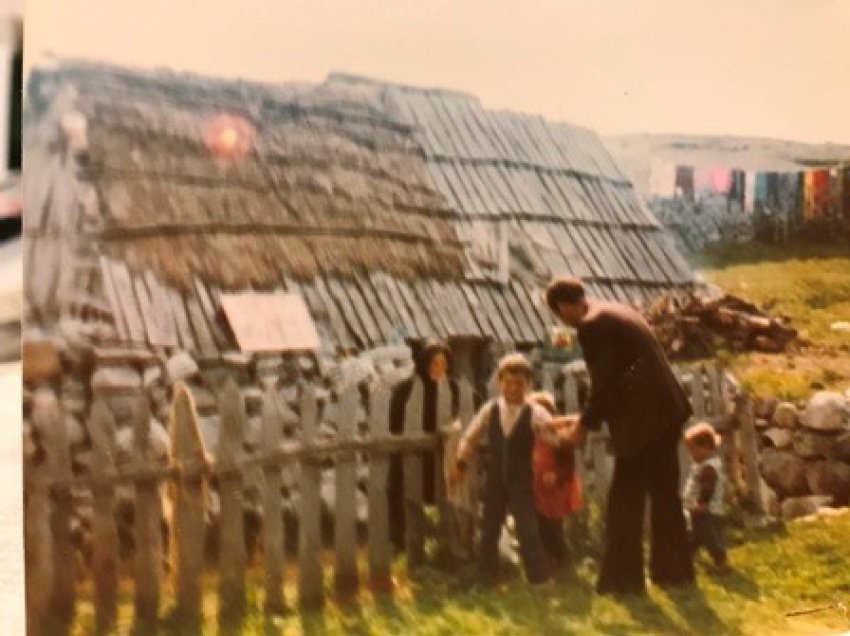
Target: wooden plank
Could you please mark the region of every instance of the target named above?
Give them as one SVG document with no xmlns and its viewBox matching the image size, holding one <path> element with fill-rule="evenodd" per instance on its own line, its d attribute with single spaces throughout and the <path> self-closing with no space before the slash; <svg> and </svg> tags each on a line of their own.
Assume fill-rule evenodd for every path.
<svg viewBox="0 0 850 636">
<path fill-rule="evenodd" d="M 411 315 L 416 323 L 417 329 L 421 338 L 429 338 L 437 335 L 438 331 L 431 318 L 430 314 L 426 312 L 424 304 L 417 296 L 409 284 L 405 281 L 394 279 L 395 283 L 406 302 Z"/>
<path fill-rule="evenodd" d="M 465 136 L 461 132 L 455 124 L 454 120 L 446 105 L 441 93 L 429 92 L 426 95 L 428 104 L 435 120 L 445 132 L 446 136 L 450 143 L 455 157 L 461 159 L 467 159 L 471 158 L 472 154 L 466 142 Z"/>
<path fill-rule="evenodd" d="M 153 346 L 165 347 L 166 346 L 176 346 L 176 334 L 172 334 L 173 340 L 169 339 L 163 331 L 161 327 L 160 317 L 148 292 L 145 282 L 141 276 L 133 276 L 133 285 L 146 329 L 147 337 L 148 342 Z"/>
<path fill-rule="evenodd" d="M 418 330 L 415 322 L 411 316 L 406 304 L 392 277 L 384 273 L 372 273 L 371 278 L 373 285 L 377 291 L 390 301 L 395 311 L 395 315 L 407 334 L 409 338 L 419 338 Z"/>
<path fill-rule="evenodd" d="M 516 304 L 522 313 L 524 322 L 530 342 L 541 341 L 548 339 L 548 332 L 547 325 L 543 322 L 534 302 L 524 285 L 516 280 L 512 280 L 510 285 L 513 295 L 516 299 Z"/>
<path fill-rule="evenodd" d="M 93 480 L 92 533 L 92 571 L 95 589 L 94 594 L 97 634 L 111 633 L 116 627 L 117 615 L 118 571 L 118 537 L 115 519 L 115 485 L 107 481 L 115 472 L 115 420 L 109 408 L 101 398 L 95 398 L 88 421 L 88 430 L 92 448 L 91 471 Z"/>
<path fill-rule="evenodd" d="M 299 501 L 298 592 L 299 604 L 303 607 L 320 607 L 324 602 L 323 585 L 321 514 L 321 463 L 305 457 L 301 462 L 299 485 Z M 311 386 L 304 384 L 302 388 L 301 399 L 301 440 L 304 445 L 312 444 L 316 438 L 318 426 L 318 406 L 314 390 Z"/>
<path fill-rule="evenodd" d="M 212 335 L 217 346 L 222 350 L 229 350 L 232 346 L 225 332 L 221 327 L 218 321 L 218 314 L 209 291 L 204 283 L 200 279 L 194 278 L 194 285 L 197 292 L 197 296 L 200 301 L 200 305 L 207 319 Z"/>
<path fill-rule="evenodd" d="M 243 455 L 244 431 L 247 418 L 243 396 L 233 376 L 227 378 L 218 399 L 220 422 L 216 467 L 218 479 L 220 503 L 219 528 L 220 537 L 219 570 L 220 615 L 228 622 L 243 616 L 246 609 L 246 597 L 245 576 L 247 564 L 242 500 L 243 478 L 239 465 Z"/>
<path fill-rule="evenodd" d="M 422 526 L 421 509 L 423 498 L 423 461 L 420 453 L 404 455 L 403 460 L 404 494 L 406 513 L 405 544 L 408 563 L 408 567 L 415 569 L 422 563 L 424 556 L 421 527 Z M 423 387 L 422 382 L 417 376 L 413 383 L 405 411 L 404 431 L 406 435 L 422 434 Z"/>
<path fill-rule="evenodd" d="M 463 323 L 465 335 L 476 337 L 482 337 L 489 334 L 482 333 L 478 324 L 473 314 L 459 283 L 450 282 L 443 285 L 451 300 L 453 306 L 457 308 L 458 315 Z"/>
<path fill-rule="evenodd" d="M 427 315 L 434 327 L 433 336 L 443 338 L 447 337 L 452 329 L 451 324 L 447 322 L 446 316 L 441 308 L 437 306 L 432 296 L 429 286 L 425 280 L 421 280 L 411 281 L 410 286 L 417 301 L 422 305 L 425 315 Z"/>
<path fill-rule="evenodd" d="M 485 288 L 486 292 L 490 294 L 494 303 L 510 333 L 512 342 L 523 342 L 523 337 L 522 332 L 514 315 L 507 303 L 504 297 L 504 287 L 502 285 Z"/>
<path fill-rule="evenodd" d="M 264 575 L 265 603 L 264 608 L 267 613 L 281 613 L 286 609 L 283 593 L 283 584 L 285 556 L 282 498 L 281 489 L 282 485 L 281 468 L 279 463 L 265 465 L 263 473 L 263 550 L 265 570 Z M 262 447 L 268 451 L 280 447 L 283 424 L 277 389 L 273 386 L 269 386 L 264 395 L 262 410 Z"/>
<path fill-rule="evenodd" d="M 330 324 L 340 343 L 345 349 L 354 349 L 358 347 L 357 337 L 347 324 L 340 316 L 341 311 L 329 292 L 323 279 L 317 276 L 312 283 L 312 288 L 326 310 Z"/>
<path fill-rule="evenodd" d="M 178 347 L 178 337 L 176 324 L 176 320 L 172 313 L 169 299 L 164 287 L 159 282 L 151 270 L 146 270 L 144 276 L 151 303 L 151 308 L 160 331 L 163 337 L 163 346 Z"/>
<path fill-rule="evenodd" d="M 389 290 L 381 278 L 382 273 L 372 272 L 367 277 L 361 277 L 362 285 L 368 286 L 372 295 L 376 298 L 381 307 L 390 327 L 388 334 L 388 338 L 393 337 L 401 332 L 410 333 L 403 319 Z"/>
<path fill-rule="evenodd" d="M 369 459 L 368 493 L 369 505 L 368 551 L 370 582 L 370 588 L 376 593 L 390 592 L 394 586 L 391 572 L 392 552 L 390 543 L 387 488 L 389 469 L 389 457 L 384 454 L 372 454 Z M 389 435 L 389 425 L 391 388 L 384 382 L 377 382 L 370 393 L 370 434 L 374 437 L 381 437 Z"/>
<path fill-rule="evenodd" d="M 41 442 L 45 457 L 47 479 L 52 483 L 49 493 L 49 515 L 49 535 L 52 540 L 50 550 L 52 580 L 43 581 L 49 588 L 47 606 L 50 619 L 62 633 L 70 627 L 74 620 L 76 599 L 73 537 L 71 531 L 71 520 L 73 513 L 73 503 L 70 485 L 72 474 L 70 450 L 66 428 L 63 422 L 60 404 L 54 391 L 47 388 L 37 388 L 33 397 L 33 427 Z"/>
<path fill-rule="evenodd" d="M 335 278 L 330 278 L 326 281 L 322 281 L 327 283 L 326 289 L 340 307 L 342 316 L 351 331 L 359 341 L 362 347 L 367 347 L 371 346 L 373 342 L 365 326 L 339 280 Z"/>
<path fill-rule="evenodd" d="M 386 301 L 376 293 L 367 279 L 361 275 L 356 275 L 355 278 L 356 285 L 365 301 L 366 306 L 378 327 L 382 337 L 377 341 L 384 344 L 389 340 L 395 329 L 394 321 L 390 319 L 385 308 Z"/>
<path fill-rule="evenodd" d="M 198 347 L 193 334 L 183 299 L 178 291 L 172 288 L 166 288 L 166 294 L 171 307 L 171 312 L 175 319 L 180 346 L 187 351 L 196 351 Z"/>
<path fill-rule="evenodd" d="M 446 460 L 444 454 L 444 446 L 441 442 L 434 453 L 434 461 L 435 497 L 440 516 L 439 542 L 445 552 L 451 552 L 453 536 L 452 511 L 447 499 L 447 487 L 444 468 Z M 443 378 L 437 385 L 436 424 L 436 432 L 448 431 L 452 421 L 452 393 L 447 379 Z"/>
<path fill-rule="evenodd" d="M 135 615 L 135 622 L 141 632 L 154 630 L 158 620 L 160 589 L 161 565 L 163 560 L 161 527 L 163 514 L 158 482 L 151 480 L 135 481 L 134 542 L 136 547 L 134 569 L 135 593 L 134 599 Z M 141 394 L 134 403 L 132 419 L 132 467 L 137 470 L 149 469 L 154 460 L 154 452 L 151 446 L 150 405 L 147 395 Z"/>
<path fill-rule="evenodd" d="M 356 284 L 352 281 L 340 281 L 340 285 L 348 297 L 366 331 L 370 342 L 374 347 L 384 342 L 384 338 L 379 325 L 369 310 L 368 305 L 362 294 Z"/>
<path fill-rule="evenodd" d="M 761 486 L 761 477 L 759 469 L 759 460 L 758 439 L 755 427 L 755 418 L 752 398 L 747 394 L 743 394 L 736 401 L 736 413 L 740 428 L 741 453 L 743 457 L 749 503 L 757 514 L 764 515 L 767 511 Z"/>
<path fill-rule="evenodd" d="M 178 382 L 175 388 L 170 427 L 172 461 L 181 467 L 181 474 L 173 481 L 174 502 L 173 523 L 176 612 L 187 624 L 200 626 L 202 618 L 202 589 L 201 580 L 204 562 L 205 506 L 205 485 L 202 471 L 206 465 L 206 457 L 192 396 L 185 384 Z"/>
<path fill-rule="evenodd" d="M 464 335 L 465 328 L 461 319 L 449 296 L 444 288 L 434 279 L 429 279 L 426 283 L 435 307 L 439 312 L 440 316 L 448 328 L 447 336 L 454 336 Z"/>
<path fill-rule="evenodd" d="M 189 317 L 202 355 L 212 357 L 218 355 L 218 349 L 215 344 L 209 327 L 198 300 L 195 296 L 189 296 L 185 302 Z"/>
<path fill-rule="evenodd" d="M 109 264 L 110 276 L 121 308 L 121 312 L 127 324 L 130 340 L 134 343 L 143 344 L 147 342 L 145 327 L 136 299 L 133 289 L 133 285 L 127 265 L 122 262 L 110 260 Z"/>
<path fill-rule="evenodd" d="M 491 295 L 488 291 L 489 284 L 481 284 L 473 287 L 476 294 L 482 303 L 487 317 L 496 329 L 494 335 L 500 342 L 513 343 L 513 337 L 500 312 L 497 308 Z"/>
<path fill-rule="evenodd" d="M 113 323 L 121 341 L 129 341 L 129 333 L 127 325 L 112 279 L 108 259 L 102 255 L 99 258 L 101 273 L 101 277 L 109 305 L 112 309 Z"/>
<path fill-rule="evenodd" d="M 335 588 L 337 593 L 343 597 L 347 597 L 357 592 L 358 583 L 357 556 L 357 472 L 354 452 L 337 456 L 335 486 L 336 486 L 334 530 L 336 555 L 335 560 Z M 353 383 L 343 389 L 340 399 L 337 426 L 337 437 L 341 440 L 353 439 L 357 431 L 357 412 L 359 404 L 359 388 Z"/>
<path fill-rule="evenodd" d="M 496 328 L 489 319 L 482 302 L 474 292 L 470 283 L 462 282 L 459 287 L 470 309 L 470 313 L 476 323 L 483 338 L 492 338 L 496 332 Z"/>
<path fill-rule="evenodd" d="M 516 281 L 512 281 L 508 285 L 504 286 L 504 290 L 503 294 L 508 306 L 513 313 L 520 330 L 524 342 L 533 343 L 538 340 L 538 335 L 534 327 L 534 319 L 526 312 L 526 301 L 521 301 L 515 292 Z"/>
</svg>

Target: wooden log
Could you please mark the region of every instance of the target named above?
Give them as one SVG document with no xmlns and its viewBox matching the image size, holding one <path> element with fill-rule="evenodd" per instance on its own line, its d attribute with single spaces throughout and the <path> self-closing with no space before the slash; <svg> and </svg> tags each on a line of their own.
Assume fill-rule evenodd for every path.
<svg viewBox="0 0 850 636">
<path fill-rule="evenodd" d="M 158 619 L 162 554 L 162 537 L 161 533 L 162 513 L 162 502 L 156 478 L 135 481 L 134 543 L 135 547 L 135 562 L 134 566 L 135 582 L 135 622 L 141 633 L 154 628 Z M 150 441 L 150 405 L 147 396 L 140 394 L 134 404 L 133 411 L 132 450 L 132 467 L 137 470 L 149 469 L 154 456 Z"/>
<path fill-rule="evenodd" d="M 389 470 L 389 459 L 386 455 L 372 454 L 369 459 L 369 479 L 368 486 L 369 508 L 368 552 L 370 580 L 370 587 L 374 592 L 383 593 L 391 591 L 393 587 L 391 572 L 392 551 L 389 536 L 389 526 L 387 490 Z M 389 424 L 391 389 L 386 383 L 379 381 L 370 390 L 370 432 L 372 436 L 389 436 Z"/>
<path fill-rule="evenodd" d="M 219 560 L 220 574 L 220 614 L 228 619 L 239 617 L 244 613 L 246 600 L 245 577 L 247 558 L 245 545 L 242 498 L 243 477 L 238 465 L 243 453 L 244 433 L 246 418 L 244 399 L 234 378 L 228 377 L 219 396 L 220 427 L 216 467 L 218 479 L 220 502 L 219 528 L 220 538 L 220 556 Z"/>
<path fill-rule="evenodd" d="M 357 479 L 355 457 L 354 453 L 339 455 L 336 465 L 336 505 L 334 527 L 336 556 L 335 565 L 335 589 L 339 595 L 346 597 L 356 592 L 358 584 L 357 562 L 356 509 Z M 354 438 L 357 431 L 356 417 L 359 400 L 359 392 L 356 384 L 349 384 L 342 392 L 340 397 L 339 414 L 337 425 L 338 437 L 343 440 Z"/>
<path fill-rule="evenodd" d="M 742 394 L 736 401 L 736 414 L 740 429 L 741 452 L 744 464 L 748 498 L 755 513 L 762 515 L 766 513 L 766 507 L 761 486 L 761 476 L 759 470 L 759 460 L 757 436 L 753 403 L 751 397 L 747 394 Z"/>
<path fill-rule="evenodd" d="M 414 569 L 420 565 L 424 558 L 423 536 L 424 532 L 424 520 L 422 508 L 423 494 L 423 462 L 421 454 L 407 454 L 403 459 L 404 496 L 406 513 L 405 544 L 409 567 Z M 422 380 L 415 378 L 405 412 L 404 430 L 405 434 L 417 434 L 422 432 L 422 415 L 424 394 Z"/>
<path fill-rule="evenodd" d="M 303 607 L 314 607 L 321 606 L 323 602 L 323 579 L 321 531 L 321 463 L 305 457 L 301 462 L 299 493 L 300 498 L 299 519 L 299 582 L 298 586 L 299 604 Z M 301 442 L 306 445 L 313 443 L 317 435 L 318 421 L 318 410 L 316 396 L 312 387 L 306 384 L 301 387 Z"/>
<path fill-rule="evenodd" d="M 170 425 L 172 462 L 181 470 L 176 479 L 172 480 L 172 500 L 174 504 L 173 529 L 173 541 L 175 576 L 176 614 L 189 624 L 200 625 L 202 616 L 202 592 L 201 579 L 203 571 L 205 523 L 205 490 L 203 473 L 195 472 L 191 469 L 203 470 L 206 465 L 206 457 L 192 394 L 183 382 L 178 382 L 175 386 Z"/>
<path fill-rule="evenodd" d="M 269 613 L 281 613 L 286 609 L 283 593 L 284 556 L 284 534 L 281 489 L 282 482 L 280 462 L 266 465 L 264 472 L 263 505 L 264 510 L 263 533 L 265 568 L 265 611 Z M 278 447 L 281 441 L 283 421 L 275 387 L 270 386 L 265 393 L 262 411 L 262 447 L 269 449 Z"/>
<path fill-rule="evenodd" d="M 115 422 L 111 411 L 102 399 L 95 399 L 88 422 L 88 430 L 92 445 L 91 473 L 94 481 L 93 492 L 92 538 L 93 554 L 93 569 L 96 624 L 96 633 L 101 634 L 111 633 L 115 629 L 117 619 L 118 563 L 118 537 L 114 514 L 115 486 L 106 480 L 98 484 L 99 479 L 111 477 L 115 471 L 114 455 L 115 451 Z"/>
</svg>

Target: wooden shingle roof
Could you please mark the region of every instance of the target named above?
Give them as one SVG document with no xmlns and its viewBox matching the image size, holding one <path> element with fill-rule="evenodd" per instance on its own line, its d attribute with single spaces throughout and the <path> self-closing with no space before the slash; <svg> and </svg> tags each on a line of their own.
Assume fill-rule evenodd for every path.
<svg viewBox="0 0 850 636">
<path fill-rule="evenodd" d="M 28 175 L 39 175 L 25 181 L 27 306 L 30 319 L 48 326 L 62 318 L 78 321 L 85 334 L 97 343 L 186 349 L 211 358 L 236 349 L 221 308 L 221 293 L 248 290 L 287 290 L 303 295 L 326 346 L 348 349 L 371 347 L 398 337 L 477 337 L 532 344 L 546 339 L 551 318 L 540 300 L 540 287 L 554 272 L 581 275 L 594 295 L 624 300 L 641 299 L 690 283 L 691 273 L 593 132 L 527 115 L 486 110 L 472 96 L 446 91 L 417 89 L 335 74 L 319 85 L 270 85 L 224 81 L 165 72 L 145 73 L 70 62 L 33 78 L 27 127 Z M 203 143 L 205 122 L 221 113 L 246 120 L 255 132 L 250 154 L 237 163 L 213 161 Z M 84 121 L 85 152 L 69 148 L 67 123 Z"/>
</svg>

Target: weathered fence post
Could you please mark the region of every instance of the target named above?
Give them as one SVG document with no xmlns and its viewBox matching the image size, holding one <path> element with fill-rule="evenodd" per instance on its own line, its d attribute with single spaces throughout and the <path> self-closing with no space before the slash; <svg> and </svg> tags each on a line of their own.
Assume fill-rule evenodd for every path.
<svg viewBox="0 0 850 636">
<path fill-rule="evenodd" d="M 299 603 L 302 607 L 317 607 L 323 604 L 323 570 L 321 556 L 321 472 L 320 464 L 316 459 L 306 456 L 301 459 L 299 493 L 300 503 L 298 520 L 299 532 L 299 583 L 298 587 Z M 306 448 L 314 443 L 317 435 L 317 405 L 314 389 L 305 383 L 301 392 L 301 442 Z"/>
<path fill-rule="evenodd" d="M 390 592 L 393 587 L 391 572 L 392 553 L 389 538 L 387 484 L 389 468 L 389 458 L 386 454 L 378 452 L 371 455 L 369 459 L 369 481 L 368 485 L 369 513 L 368 546 L 369 550 L 370 586 L 374 592 Z M 384 382 L 379 380 L 372 386 L 370 394 L 370 433 L 373 438 L 381 438 L 389 435 L 390 387 Z"/>
<path fill-rule="evenodd" d="M 563 374 L 562 391 L 565 415 L 578 415 L 580 411 L 579 390 L 577 377 L 568 364 L 562 367 Z M 586 459 L 587 447 L 577 445 L 574 451 L 576 473 L 582 488 L 585 489 L 587 485 L 587 463 Z M 573 515 L 568 523 L 569 533 L 573 535 L 587 536 L 589 524 L 589 514 L 584 514 Z M 586 512 L 587 507 L 585 502 L 584 508 Z"/>
<path fill-rule="evenodd" d="M 219 529 L 220 535 L 220 615 L 225 616 L 239 616 L 245 611 L 245 575 L 247 559 L 244 532 L 244 520 L 242 500 L 243 477 L 239 463 L 243 456 L 244 428 L 246 417 L 243 397 L 235 380 L 228 378 L 219 397 L 220 427 L 216 471 L 218 479 L 220 502 Z"/>
<path fill-rule="evenodd" d="M 162 502 L 157 478 L 151 477 L 143 477 L 135 480 L 134 544 L 135 556 L 135 621 L 141 632 L 153 629 L 158 619 L 162 554 L 161 526 L 162 522 Z M 133 405 L 132 456 L 131 466 L 134 471 L 148 471 L 153 469 L 150 435 L 150 405 L 148 399 L 144 394 L 140 394 Z"/>
<path fill-rule="evenodd" d="M 265 612 L 282 613 L 285 609 L 283 590 L 284 555 L 284 534 L 282 510 L 281 480 L 281 468 L 279 463 L 274 462 L 264 465 L 263 514 L 263 537 L 265 568 Z M 282 417 L 275 388 L 271 386 L 265 392 L 262 411 L 262 448 L 269 452 L 279 448 L 282 435 Z"/>
<path fill-rule="evenodd" d="M 51 528 L 51 506 L 50 483 L 52 475 L 48 458 L 43 458 L 39 462 L 36 454 L 32 464 L 26 464 L 26 513 L 25 517 L 26 539 L 26 571 L 27 623 L 29 633 L 39 635 L 43 633 L 45 625 L 48 621 L 53 588 L 54 559 L 53 554 L 54 546 Z M 50 433 L 50 429 L 59 425 L 58 402 L 48 389 L 40 389 L 35 392 L 33 403 L 32 422 L 34 431 L 41 440 Z"/>
<path fill-rule="evenodd" d="M 88 422 L 89 437 L 92 443 L 93 510 L 92 523 L 93 571 L 95 591 L 96 631 L 100 634 L 110 633 L 115 627 L 117 617 L 118 557 L 118 538 L 114 514 L 115 492 L 115 465 L 114 461 L 115 443 L 115 423 L 111 411 L 101 399 L 95 399 Z"/>
<path fill-rule="evenodd" d="M 726 402 L 723 389 L 724 370 L 719 364 L 708 370 L 709 384 L 714 416 L 716 421 L 725 420 L 721 432 L 721 445 L 720 452 L 726 478 L 726 486 L 725 497 L 727 502 L 731 503 L 736 501 L 740 493 L 741 485 L 740 459 L 736 439 L 736 428 L 729 424 L 736 424 L 725 417 L 727 415 Z"/>
<path fill-rule="evenodd" d="M 434 483 L 436 502 L 440 517 L 439 538 L 440 550 L 446 555 L 451 555 L 457 551 L 457 539 L 453 517 L 453 511 L 448 502 L 447 493 L 446 477 L 444 469 L 445 461 L 445 438 L 444 433 L 451 424 L 452 416 L 452 394 L 448 381 L 444 378 L 437 384 L 437 402 L 435 430 L 438 436 L 438 445 L 433 455 L 434 471 Z"/>
<path fill-rule="evenodd" d="M 406 454 L 403 459 L 403 470 L 406 525 L 405 532 L 405 544 L 409 569 L 415 569 L 424 560 L 424 530 L 425 522 L 422 508 L 423 492 L 423 465 L 422 456 L 420 452 Z M 404 434 L 422 434 L 423 385 L 421 379 L 415 378 L 405 413 Z"/>
<path fill-rule="evenodd" d="M 73 505 L 70 482 L 72 474 L 69 444 L 60 406 L 54 390 L 43 388 L 37 390 L 34 399 L 34 410 L 39 421 L 38 429 L 41 435 L 46 455 L 48 473 L 50 480 L 50 495 L 51 505 L 50 526 L 53 543 L 53 580 L 49 608 L 51 622 L 55 620 L 54 629 L 62 634 L 69 629 L 74 618 L 76 598 L 75 589 L 75 556 L 70 524 L 73 511 Z"/>
<path fill-rule="evenodd" d="M 345 597 L 357 592 L 358 585 L 356 520 L 357 510 L 357 481 L 355 457 L 354 452 L 344 452 L 339 455 L 336 464 L 336 507 L 334 523 L 334 529 L 336 556 L 335 565 L 335 587 L 337 594 Z M 337 437 L 342 441 L 350 440 L 355 437 L 357 426 L 357 416 L 359 401 L 359 391 L 356 384 L 350 383 L 343 389 L 340 399 Z"/>
<path fill-rule="evenodd" d="M 740 427 L 741 451 L 744 458 L 748 496 L 755 513 L 762 515 L 766 513 L 766 509 L 761 486 L 761 478 L 759 470 L 759 461 L 754 412 L 752 400 L 749 394 L 744 393 L 737 396 L 735 403 L 737 419 Z"/>
<path fill-rule="evenodd" d="M 474 547 L 475 530 L 477 526 L 478 495 L 479 491 L 478 454 L 474 453 L 468 463 L 465 480 L 460 486 L 458 513 L 458 531 L 460 543 L 467 555 L 471 555 Z M 459 382 L 459 417 L 461 425 L 461 436 L 475 415 L 474 391 L 470 382 L 465 378 Z"/>
<path fill-rule="evenodd" d="M 195 410 L 194 399 L 184 383 L 176 383 L 170 425 L 173 464 L 178 467 L 178 477 L 172 482 L 174 507 L 173 524 L 173 537 L 176 598 L 176 614 L 190 624 L 200 624 L 202 616 L 202 590 L 201 579 L 203 570 L 205 525 L 204 512 L 205 504 L 204 473 L 206 469 L 206 457 Z"/>
<path fill-rule="evenodd" d="M 578 383 L 575 374 L 569 371 L 565 368 L 564 372 L 563 385 L 564 409 L 566 414 L 573 414 L 578 413 L 580 409 L 579 400 Z"/>
</svg>

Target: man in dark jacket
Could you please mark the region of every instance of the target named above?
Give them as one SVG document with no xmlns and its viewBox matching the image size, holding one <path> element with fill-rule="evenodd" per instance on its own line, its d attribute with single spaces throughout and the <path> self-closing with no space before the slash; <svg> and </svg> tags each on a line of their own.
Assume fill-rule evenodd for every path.
<svg viewBox="0 0 850 636">
<path fill-rule="evenodd" d="M 547 304 L 562 322 L 576 329 L 591 381 L 591 392 L 582 414 L 564 438 L 568 441 L 582 441 L 586 430 L 598 430 L 603 420 L 608 424 L 615 455 L 614 478 L 608 497 L 605 552 L 597 586 L 599 593 L 643 593 L 645 589 L 643 565 L 642 534 L 645 500 L 648 493 L 651 504 L 651 551 L 650 576 L 657 585 L 692 583 L 694 575 L 679 489 L 678 448 L 682 427 L 692 413 L 687 397 L 672 370 L 661 346 L 644 319 L 628 306 L 587 298 L 580 280 L 557 277 L 546 289 Z"/>
</svg>

